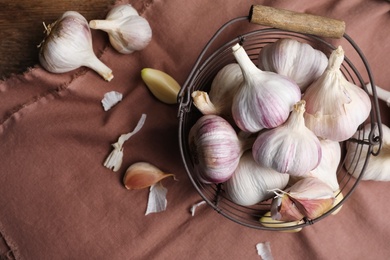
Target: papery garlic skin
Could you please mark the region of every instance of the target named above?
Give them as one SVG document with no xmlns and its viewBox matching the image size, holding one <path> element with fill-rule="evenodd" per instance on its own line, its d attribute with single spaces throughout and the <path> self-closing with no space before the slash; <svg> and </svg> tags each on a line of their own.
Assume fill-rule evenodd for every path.
<svg viewBox="0 0 390 260">
<path fill-rule="evenodd" d="M 306 102 L 305 122 L 307 127 L 313 131 L 319 137 L 336 141 L 344 141 L 351 137 L 356 131 L 359 125 L 363 123 L 367 118 L 371 110 L 371 102 L 367 93 L 362 89 L 347 80 L 340 71 L 340 67 L 344 59 L 344 52 L 341 45 L 331 53 L 328 66 L 324 73 L 314 82 L 307 89 L 303 97 Z"/>
<path fill-rule="evenodd" d="M 221 183 L 229 179 L 235 171 L 242 153 L 242 145 L 234 129 L 226 120 L 219 116 L 215 115 L 205 115 L 198 119 L 189 132 L 189 144 L 194 163 L 195 172 L 196 172 L 200 180 L 206 183 Z"/>
<path fill-rule="evenodd" d="M 390 181 L 390 128 L 384 124 L 382 124 L 382 133 L 383 133 L 381 150 L 379 154 L 375 156 L 370 156 L 367 167 L 361 177 L 361 180 L 388 181 Z M 348 141 L 346 146 L 347 152 L 344 165 L 347 171 L 355 177 L 358 178 L 361 174 L 364 166 L 368 151 L 368 145 L 359 144 L 353 141 Z M 355 138 L 359 140 L 368 140 L 371 129 L 371 123 L 365 125 L 363 129 L 357 131 L 353 136 Z M 375 145 L 373 148 L 373 152 L 375 153 L 379 150 L 379 145 Z M 377 128 L 374 130 L 374 134 L 379 137 L 379 132 Z"/>
<path fill-rule="evenodd" d="M 272 71 L 290 78 L 294 80 L 304 93 L 308 85 L 322 75 L 328 64 L 328 59 L 324 53 L 315 49 L 310 45 L 291 38 L 284 38 L 278 40 L 275 42 L 267 45 L 260 50 L 258 61 L 259 68 L 263 70 Z"/>
<path fill-rule="evenodd" d="M 240 129 L 247 132 L 257 132 L 265 128 L 274 128 L 284 123 L 288 117 L 293 105 L 301 99 L 301 92 L 296 83 L 284 76 L 272 72 L 262 71 L 252 62 L 242 46 L 238 44 L 232 47 L 233 54 L 241 68 L 244 80 L 233 99 L 232 108 L 232 114 L 235 122 Z"/>
<path fill-rule="evenodd" d="M 114 49 L 123 54 L 127 54 L 144 49 L 150 42 L 152 37 L 152 30 L 147 20 L 139 15 L 137 11 L 129 4 L 119 5 L 111 9 L 107 15 L 105 20 L 92 20 L 89 22 L 89 26 L 94 29 L 99 29 L 108 33 L 110 42 Z"/>
<path fill-rule="evenodd" d="M 274 193 L 270 190 L 277 189 L 285 189 L 289 179 L 289 174 L 281 174 L 270 168 L 259 165 L 254 161 L 251 151 L 247 151 L 242 156 L 238 165 L 231 178 L 224 184 L 225 192 L 232 201 L 239 205 L 246 206 L 250 206 L 272 197 Z"/>
<path fill-rule="evenodd" d="M 305 125 L 303 116 L 305 109 L 305 101 L 302 100 L 294 105 L 294 108 L 286 123 L 276 128 L 261 132 L 254 143 L 252 150 L 255 161 L 264 166 L 272 168 L 278 172 L 283 173 L 287 173 L 293 176 L 307 176 L 309 172 L 318 166 L 321 160 L 322 154 L 321 145 L 319 139 Z"/>
<path fill-rule="evenodd" d="M 41 66 L 50 72 L 57 73 L 65 73 L 83 66 L 89 67 L 102 76 L 105 80 L 110 81 L 113 77 L 112 70 L 97 58 L 93 50 L 91 31 L 85 18 L 77 12 L 73 11 L 67 11 L 55 22 L 47 27 L 47 36 L 41 44 L 39 54 L 39 59 Z"/>
<path fill-rule="evenodd" d="M 313 177 L 318 178 L 331 187 L 333 191 L 339 190 L 339 185 L 337 177 L 337 171 L 340 163 L 341 157 L 341 148 L 338 142 L 326 139 L 320 140 L 322 154 L 321 161 L 315 169 L 311 170 L 309 175 Z"/>
</svg>

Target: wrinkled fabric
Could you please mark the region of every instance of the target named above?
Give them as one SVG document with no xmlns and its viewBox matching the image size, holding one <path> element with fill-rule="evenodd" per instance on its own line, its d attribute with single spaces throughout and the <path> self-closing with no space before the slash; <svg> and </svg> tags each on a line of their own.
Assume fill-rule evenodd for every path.
<svg viewBox="0 0 390 260">
<path fill-rule="evenodd" d="M 136 1 L 128 0 L 149 22 L 153 31 L 153 40 L 144 50 L 128 55 L 119 54 L 110 46 L 106 34 L 100 31 L 93 31 L 94 49 L 99 58 L 113 70 L 114 80 L 106 82 L 92 70 L 82 68 L 63 74 L 50 74 L 37 65 L 22 75 L 17 75 L 0 83 L 0 210 L 0 259 L 254 259 L 258 259 L 256 244 L 269 242 L 274 259 L 386 259 L 390 254 L 390 225 L 387 220 L 390 215 L 390 182 L 361 182 L 337 215 L 327 217 L 297 233 L 286 233 L 256 230 L 235 223 L 219 214 L 207 205 L 198 208 L 192 218 L 190 208 L 201 199 L 185 172 L 179 149 L 177 107 L 159 102 L 142 83 L 140 72 L 142 68 L 149 67 L 164 71 L 171 75 L 182 85 L 188 76 L 199 54 L 207 42 L 223 24 L 233 18 L 248 15 L 251 4 L 261 4 L 340 19 L 346 22 L 346 32 L 355 40 L 366 56 L 377 84 L 390 91 L 388 65 L 390 58 L 390 4 L 386 1 L 349 0 L 333 1 L 239 1 L 227 0 L 205 1 Z M 122 180 L 126 168 L 136 161 L 148 161 L 166 172 L 174 173 L 178 181 L 169 178 L 163 181 L 167 191 L 167 211 L 144 216 L 149 193 L 148 189 L 131 191 L 125 189 Z M 102 165 L 111 150 L 111 146 L 121 134 L 132 131 L 143 113 L 147 114 L 147 119 L 141 131 L 125 143 L 123 163 L 118 172 L 113 172 Z M 106 113 L 101 104 L 104 93 L 115 90 L 123 94 L 123 100 Z M 383 121 L 389 124 L 388 109 L 382 101 L 380 105 Z M 221 42 L 238 35 L 242 32 L 230 31 Z"/>
</svg>

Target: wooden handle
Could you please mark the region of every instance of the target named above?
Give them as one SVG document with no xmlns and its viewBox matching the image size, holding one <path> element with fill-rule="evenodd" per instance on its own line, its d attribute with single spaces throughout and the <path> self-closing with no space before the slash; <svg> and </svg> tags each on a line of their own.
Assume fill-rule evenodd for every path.
<svg viewBox="0 0 390 260">
<path fill-rule="evenodd" d="M 250 11 L 249 18 L 250 22 L 279 29 L 308 34 L 331 38 L 342 38 L 345 31 L 345 23 L 344 21 L 303 13 L 299 13 L 282 9 L 259 5 L 253 5 Z"/>
</svg>

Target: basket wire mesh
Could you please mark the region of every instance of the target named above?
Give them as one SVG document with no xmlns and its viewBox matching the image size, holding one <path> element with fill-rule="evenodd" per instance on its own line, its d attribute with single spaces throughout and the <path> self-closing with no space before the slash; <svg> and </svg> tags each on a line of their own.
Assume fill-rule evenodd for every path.
<svg viewBox="0 0 390 260">
<path fill-rule="evenodd" d="M 347 140 L 353 142 L 357 142 L 355 157 L 350 165 L 346 165 L 344 157 L 346 142 L 341 143 L 343 154 L 337 171 L 337 175 L 340 187 L 340 193 L 336 195 L 336 199 L 340 196 L 338 204 L 330 210 L 319 217 L 314 219 L 304 219 L 299 224 L 288 226 L 281 224 L 268 227 L 258 221 L 266 212 L 270 211 L 271 200 L 267 200 L 249 207 L 237 205 L 228 198 L 224 192 L 223 184 L 206 184 L 200 181 L 195 174 L 194 168 L 190 153 L 190 148 L 188 142 L 188 132 L 201 114 L 192 103 L 191 93 L 196 90 L 208 91 L 212 81 L 218 71 L 228 64 L 236 62 L 231 50 L 234 44 L 239 43 L 243 46 L 251 59 L 255 61 L 261 48 L 282 38 L 290 38 L 305 42 L 322 51 L 328 56 L 336 47 L 322 37 L 273 28 L 257 28 L 239 35 L 218 47 L 214 47 L 222 33 L 234 24 L 248 22 L 248 16 L 233 19 L 224 24 L 207 43 L 194 65 L 178 96 L 179 109 L 178 113 L 179 121 L 179 141 L 182 159 L 188 175 L 194 186 L 203 199 L 216 211 L 232 221 L 251 228 L 266 230 L 290 230 L 300 228 L 314 223 L 324 218 L 338 209 L 351 194 L 358 184 L 368 163 L 370 156 L 374 155 L 373 145 L 381 145 L 382 132 L 378 101 L 374 87 L 372 91 L 372 109 L 368 120 L 371 125 L 368 141 L 363 139 L 363 134 L 358 138 Z M 350 52 L 345 55 L 341 70 L 348 81 L 364 88 L 367 92 L 365 81 L 371 82 L 371 86 L 375 86 L 371 71 L 368 63 L 362 52 L 353 40 L 345 33 L 338 43 Z M 357 170 L 356 163 L 361 160 L 365 161 L 364 166 L 357 178 L 353 177 L 351 173 Z M 368 152 L 366 156 L 362 154 L 363 146 L 368 146 Z M 353 62 L 348 58 L 349 54 L 354 58 Z M 378 136 L 373 133 L 377 129 Z"/>
</svg>

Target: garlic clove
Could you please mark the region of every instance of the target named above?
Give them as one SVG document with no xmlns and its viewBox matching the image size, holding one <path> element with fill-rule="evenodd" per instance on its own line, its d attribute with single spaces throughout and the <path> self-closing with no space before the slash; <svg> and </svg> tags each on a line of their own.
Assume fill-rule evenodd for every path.
<svg viewBox="0 0 390 260">
<path fill-rule="evenodd" d="M 141 189 L 149 187 L 157 183 L 163 179 L 169 177 L 174 177 L 175 175 L 170 173 L 166 173 L 162 171 L 155 166 L 149 163 L 145 162 L 138 162 L 133 164 L 127 169 L 123 179 L 123 182 L 126 188 L 130 190 L 135 189 Z"/>
<path fill-rule="evenodd" d="M 310 45 L 291 38 L 283 38 L 267 45 L 259 51 L 258 63 L 260 68 L 264 70 L 276 72 L 277 73 L 288 77 L 294 80 L 300 88 L 303 93 L 308 86 L 312 82 L 322 75 L 328 64 L 328 59 L 324 53 L 315 49 Z"/>
<path fill-rule="evenodd" d="M 314 169 L 320 163 L 322 155 L 321 145 L 320 142 L 313 132 L 308 129 L 305 124 L 303 115 L 305 111 L 305 101 L 302 100 L 296 103 L 290 116 L 286 122 L 282 125 L 273 129 L 268 130 L 259 134 L 253 146 L 252 151 L 255 161 L 267 167 L 272 168 L 278 172 L 283 173 L 287 173 L 293 176 L 307 176 L 310 170 Z"/>
<path fill-rule="evenodd" d="M 386 103 L 387 106 L 390 107 L 390 91 L 388 91 L 378 86 L 374 86 L 376 89 L 376 93 L 378 98 Z M 373 95 L 372 87 L 370 83 L 366 84 L 367 89 L 369 93 L 369 94 Z"/>
<path fill-rule="evenodd" d="M 329 58 L 329 63 L 327 68 L 321 76 L 307 88 L 303 97 L 306 102 L 305 122 L 307 127 L 313 131 L 318 137 L 335 141 L 344 141 L 351 137 L 355 132 L 360 124 L 362 124 L 368 117 L 371 110 L 371 102 L 367 93 L 361 88 L 348 81 L 341 72 L 340 67 L 344 59 L 344 50 L 340 46 L 332 52 Z"/>
<path fill-rule="evenodd" d="M 284 221 L 290 222 L 293 221 L 301 221 L 304 217 L 304 216 L 300 211 L 296 205 L 291 199 L 285 192 L 281 191 L 280 190 L 281 194 L 280 194 L 276 191 L 274 191 L 276 195 L 273 199 L 271 205 L 271 216 L 273 220 Z"/>
<path fill-rule="evenodd" d="M 380 153 L 375 156 L 371 156 L 369 161 L 361 178 L 361 180 L 388 181 L 390 181 L 390 174 L 388 169 L 390 169 L 390 128 L 384 124 L 382 124 L 382 147 Z M 352 140 L 347 142 L 347 147 L 346 145 L 347 152 L 344 165 L 346 170 L 353 176 L 356 178 L 360 176 L 365 165 L 365 159 L 367 155 L 369 147 L 368 145 L 359 144 Z M 371 123 L 367 123 L 362 129 L 357 131 L 353 136 L 355 139 L 362 140 L 368 140 L 371 129 Z M 379 145 L 373 145 L 373 151 L 374 153 L 378 152 Z M 379 136 L 379 132 L 378 128 L 374 128 L 374 136 Z"/>
<path fill-rule="evenodd" d="M 340 212 L 340 211 L 343 206 L 344 205 L 338 205 L 344 198 L 343 193 L 339 190 L 338 190 L 334 192 L 335 197 L 334 204 L 333 202 L 332 208 L 336 207 L 337 206 L 339 207 L 331 213 L 331 215 L 335 215 Z"/>
<path fill-rule="evenodd" d="M 125 4 L 123 5 L 119 5 L 111 9 L 108 13 L 105 20 L 91 20 L 89 23 L 90 28 L 103 30 L 108 33 L 110 42 L 114 49 L 123 54 L 127 54 L 144 49 L 150 42 L 152 37 L 152 31 L 148 21 L 144 18 L 138 15 L 138 12 L 129 4 Z"/>
<path fill-rule="evenodd" d="M 293 221 L 282 221 L 276 220 L 271 217 L 271 213 L 272 212 L 268 211 L 261 217 L 259 221 L 260 221 L 261 225 L 272 228 L 278 228 L 291 227 L 299 225 L 304 223 L 304 221 L 303 220 Z M 291 229 L 281 230 L 281 232 L 287 232 L 289 233 L 294 232 L 298 232 L 302 230 L 302 227 L 297 227 L 299 228 Z"/>
<path fill-rule="evenodd" d="M 46 27 L 47 36 L 40 45 L 39 58 L 40 64 L 48 71 L 54 73 L 65 73 L 83 66 L 89 67 L 95 71 L 107 81 L 112 80 L 113 76 L 111 69 L 98 59 L 93 51 L 92 40 L 90 29 L 86 20 L 82 15 L 74 11 L 67 11 L 55 22 Z"/>
<path fill-rule="evenodd" d="M 191 96 L 193 100 L 193 103 L 203 115 L 220 115 L 221 113 L 217 107 L 212 103 L 209 96 L 207 92 L 198 90 L 192 92 Z"/>
<path fill-rule="evenodd" d="M 146 85 L 155 97 L 161 101 L 168 104 L 177 104 L 177 97 L 180 90 L 180 86 L 175 79 L 174 80 L 171 76 L 164 72 L 156 69 L 149 68 L 145 68 L 141 70 L 141 76 Z"/>
<path fill-rule="evenodd" d="M 227 195 L 233 202 L 239 205 L 246 206 L 253 205 L 267 199 L 271 198 L 273 194 L 272 190 L 277 189 L 284 189 L 289 181 L 289 174 L 281 174 L 270 168 L 262 166 L 254 161 L 251 151 L 246 151 L 241 157 L 238 165 L 231 178 L 224 183 L 224 188 Z"/>
<path fill-rule="evenodd" d="M 273 72 L 263 71 L 257 68 L 241 45 L 237 44 L 232 47 L 233 54 L 237 61 L 242 71 L 243 77 L 243 82 L 237 91 L 233 99 L 232 106 L 232 113 L 235 123 L 241 130 L 254 133 L 266 128 L 273 128 L 282 124 L 286 121 L 293 106 L 297 102 L 301 99 L 301 92 L 299 87 L 293 81 L 286 77 Z"/>
<path fill-rule="evenodd" d="M 120 93 L 116 91 L 111 91 L 104 94 L 104 97 L 101 102 L 105 111 L 107 111 L 110 109 L 122 100 L 123 95 Z"/>
</svg>

